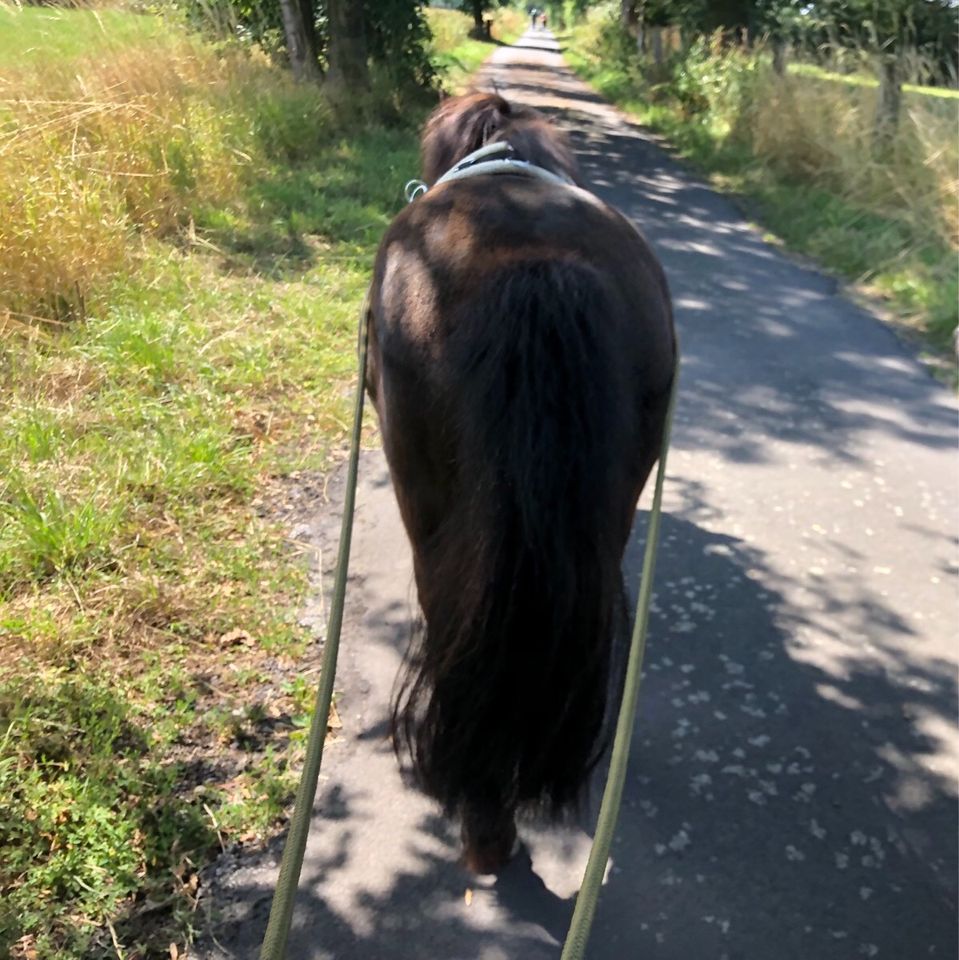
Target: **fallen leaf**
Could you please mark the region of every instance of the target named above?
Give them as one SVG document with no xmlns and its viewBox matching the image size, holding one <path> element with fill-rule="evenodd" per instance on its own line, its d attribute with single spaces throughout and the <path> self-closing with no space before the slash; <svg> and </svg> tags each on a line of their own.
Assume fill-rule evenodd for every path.
<svg viewBox="0 0 959 960">
<path fill-rule="evenodd" d="M 218 642 L 220 646 L 251 645 L 254 643 L 253 638 L 247 631 L 240 629 L 235 629 L 220 636 Z"/>
<path fill-rule="evenodd" d="M 10 954 L 11 960 L 37 960 L 38 954 L 36 947 L 36 939 L 31 935 L 26 935 L 12 945 Z"/>
<path fill-rule="evenodd" d="M 327 730 L 337 730 L 342 729 L 343 724 L 338 714 L 335 704 L 331 703 L 328 717 L 327 726 Z"/>
<path fill-rule="evenodd" d="M 464 900 L 467 907 L 471 906 L 473 898 L 473 891 L 470 887 L 465 890 Z"/>
</svg>

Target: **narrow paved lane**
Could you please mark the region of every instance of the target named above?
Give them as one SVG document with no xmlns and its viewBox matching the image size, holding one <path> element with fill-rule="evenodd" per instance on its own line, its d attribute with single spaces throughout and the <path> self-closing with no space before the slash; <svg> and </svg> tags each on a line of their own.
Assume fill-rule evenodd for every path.
<svg viewBox="0 0 959 960">
<path fill-rule="evenodd" d="M 505 95 L 548 111 L 569 129 L 595 191 L 635 219 L 660 253 L 673 289 L 684 354 L 681 400 L 671 458 L 656 602 L 634 754 L 622 817 L 589 957 L 693 960 L 956 957 L 957 597 L 956 405 L 880 323 L 839 296 L 835 281 L 794 263 L 760 238 L 729 202 L 701 184 L 569 73 L 551 41 L 529 34 L 515 46 L 498 51 L 485 74 Z M 384 735 L 387 699 L 408 632 L 412 593 L 409 559 L 381 455 L 364 463 L 348 627 L 340 676 L 342 736 L 329 751 L 298 905 L 291 957 L 346 960 L 535 960 L 557 957 L 588 848 L 591 816 L 560 831 L 522 830 L 529 850 L 493 885 L 476 886 L 456 864 L 457 840 L 430 804 L 403 783 Z M 219 873 L 213 905 L 225 913 L 199 956 L 254 958 L 275 876 L 272 858 Z M 646 497 L 626 566 L 630 582 L 639 570 Z"/>
</svg>

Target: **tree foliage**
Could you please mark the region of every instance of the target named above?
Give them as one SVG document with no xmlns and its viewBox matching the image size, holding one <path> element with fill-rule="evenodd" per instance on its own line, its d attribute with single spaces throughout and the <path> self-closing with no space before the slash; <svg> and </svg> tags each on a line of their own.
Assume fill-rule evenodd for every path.
<svg viewBox="0 0 959 960">
<path fill-rule="evenodd" d="M 689 51 L 697 38 L 712 35 L 750 43 L 759 36 L 771 40 L 774 70 L 783 73 L 786 44 L 829 58 L 831 66 L 837 58 L 860 69 L 867 59 L 880 83 L 875 117 L 874 140 L 879 152 L 887 150 L 895 138 L 901 110 L 902 86 L 910 72 L 923 82 L 955 82 L 958 72 L 956 0 L 761 0 L 620 0 L 619 30 L 623 37 L 636 36 L 641 50 L 646 52 L 648 28 L 679 26 L 685 48 Z M 662 58 L 660 32 L 652 29 L 652 55 L 658 65 Z"/>
<path fill-rule="evenodd" d="M 409 83 L 421 87 L 428 87 L 435 81 L 435 74 L 429 55 L 430 30 L 421 3 L 414 0 L 367 0 L 366 6 L 367 40 L 370 57 L 373 61 L 394 74 L 399 83 Z"/>
<path fill-rule="evenodd" d="M 914 50 L 940 67 L 947 76 L 954 77 L 957 71 L 957 20 L 954 0 L 816 0 L 810 3 L 805 0 L 623 0 L 622 6 L 648 26 L 678 25 L 695 35 L 709 34 L 720 28 L 753 36 L 768 35 L 813 49 L 853 49 L 892 54 L 903 49 Z"/>
<path fill-rule="evenodd" d="M 396 86 L 429 87 L 435 79 L 428 48 L 431 36 L 421 0 L 361 0 L 362 47 L 372 64 Z M 256 43 L 278 58 L 285 58 L 289 53 L 280 2 L 276 0 L 171 0 L 172 5 L 178 9 L 197 27 Z M 330 67 L 331 30 L 330 5 L 328 0 L 295 0 L 305 17 L 311 20 L 315 37 L 317 69 L 324 76 Z M 346 0 L 347 5 L 356 0 Z"/>
</svg>

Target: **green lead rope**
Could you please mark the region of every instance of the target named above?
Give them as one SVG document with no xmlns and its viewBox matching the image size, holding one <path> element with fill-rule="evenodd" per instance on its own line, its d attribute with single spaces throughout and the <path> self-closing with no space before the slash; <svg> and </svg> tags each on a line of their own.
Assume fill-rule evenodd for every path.
<svg viewBox="0 0 959 960">
<path fill-rule="evenodd" d="M 322 759 L 332 695 L 343 616 L 358 472 L 368 340 L 367 310 L 363 306 L 359 339 L 359 375 L 356 392 L 351 446 L 331 611 L 321 668 L 321 677 L 309 733 L 305 760 L 266 931 L 260 953 L 260 960 L 284 960 L 298 882 L 302 867 Z M 560 960 L 581 960 L 585 952 L 620 807 L 639 692 L 660 526 L 662 495 L 679 372 L 678 360 L 669 402 L 648 530 L 642 574 L 624 688 L 608 775 L 588 863 Z"/>
<path fill-rule="evenodd" d="M 321 666 L 321 676 L 309 733 L 303 770 L 298 788 L 289 832 L 284 848 L 278 881 L 260 954 L 261 960 L 284 960 L 297 887 L 302 867 L 321 764 L 332 697 L 343 617 L 357 482 L 363 412 L 364 392 L 368 338 L 367 310 L 365 301 L 360 317 L 359 350 L 359 376 L 356 391 L 352 436 L 331 610 Z"/>
<path fill-rule="evenodd" d="M 608 774 L 588 861 L 560 960 L 580 960 L 584 957 L 620 809 L 640 688 L 660 527 L 663 488 L 679 375 L 678 355 L 667 412 L 646 541 L 644 559 L 623 693 Z"/>
</svg>

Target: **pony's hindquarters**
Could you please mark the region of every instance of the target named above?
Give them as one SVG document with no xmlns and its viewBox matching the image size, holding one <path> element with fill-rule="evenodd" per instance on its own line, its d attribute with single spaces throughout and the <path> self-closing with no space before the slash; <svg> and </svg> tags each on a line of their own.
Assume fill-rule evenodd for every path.
<svg viewBox="0 0 959 960">
<path fill-rule="evenodd" d="M 493 823 L 522 806 L 537 806 L 555 814 L 574 802 L 604 747 L 609 691 L 614 684 L 615 640 L 624 624 L 620 564 L 638 494 L 658 453 L 668 390 L 633 381 L 644 337 L 633 334 L 622 294 L 598 269 L 573 259 L 530 259 L 489 272 L 477 295 L 456 304 L 443 337 L 425 352 L 410 348 L 399 328 L 376 336 L 376 400 L 397 495 L 414 550 L 416 579 L 426 627 L 410 652 L 405 680 L 394 708 L 394 736 L 409 749 L 421 785 L 451 812 Z"/>
</svg>

